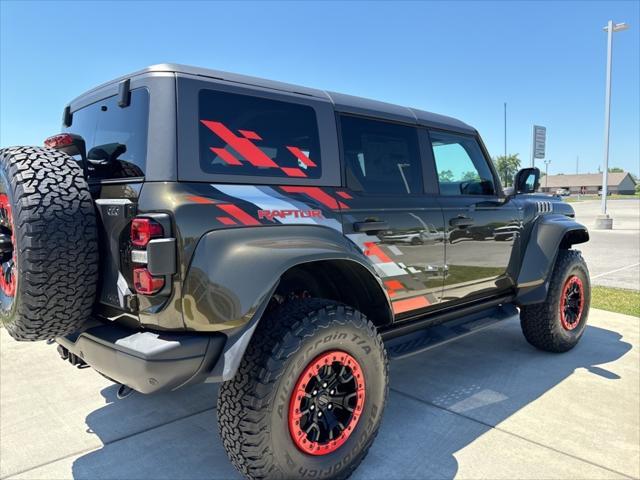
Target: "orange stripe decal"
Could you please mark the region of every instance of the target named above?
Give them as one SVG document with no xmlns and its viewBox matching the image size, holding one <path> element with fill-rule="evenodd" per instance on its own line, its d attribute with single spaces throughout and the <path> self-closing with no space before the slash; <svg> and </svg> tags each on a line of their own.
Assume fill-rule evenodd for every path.
<svg viewBox="0 0 640 480">
<path fill-rule="evenodd" d="M 292 154 L 296 156 L 298 160 L 308 167 L 316 167 L 317 165 L 303 152 L 297 147 L 291 146 L 287 146 L 287 148 Z"/>
<path fill-rule="evenodd" d="M 232 154 L 228 151 L 222 148 L 211 147 L 210 150 L 228 164 L 233 165 L 239 166 L 243 164 Z"/>
<path fill-rule="evenodd" d="M 393 302 L 393 308 L 394 314 L 400 314 L 409 311 L 421 308 L 428 307 L 430 303 L 427 298 L 423 296 L 399 300 Z"/>
</svg>

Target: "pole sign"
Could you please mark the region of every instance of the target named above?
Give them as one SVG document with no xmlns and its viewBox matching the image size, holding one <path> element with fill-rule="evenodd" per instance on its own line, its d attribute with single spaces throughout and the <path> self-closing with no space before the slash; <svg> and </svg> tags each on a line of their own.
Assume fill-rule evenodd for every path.
<svg viewBox="0 0 640 480">
<path fill-rule="evenodd" d="M 533 133 L 534 153 L 533 157 L 536 159 L 541 159 L 545 157 L 546 137 L 546 127 L 535 125 L 533 127 Z"/>
</svg>

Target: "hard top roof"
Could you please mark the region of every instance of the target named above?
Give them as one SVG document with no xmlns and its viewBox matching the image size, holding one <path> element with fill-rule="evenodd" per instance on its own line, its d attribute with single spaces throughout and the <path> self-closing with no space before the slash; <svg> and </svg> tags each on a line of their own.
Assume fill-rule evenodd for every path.
<svg viewBox="0 0 640 480">
<path fill-rule="evenodd" d="M 203 77 L 214 80 L 219 80 L 264 88 L 330 100 L 338 111 L 374 116 L 380 116 L 405 122 L 472 133 L 477 132 L 474 128 L 463 122 L 454 118 L 424 111 L 369 99 L 311 88 L 250 76 L 197 67 L 169 63 L 153 65 L 121 77 L 114 79 L 86 92 L 74 100 L 73 103 L 91 92 L 125 79 L 146 74 L 162 72 L 179 73 Z"/>
</svg>

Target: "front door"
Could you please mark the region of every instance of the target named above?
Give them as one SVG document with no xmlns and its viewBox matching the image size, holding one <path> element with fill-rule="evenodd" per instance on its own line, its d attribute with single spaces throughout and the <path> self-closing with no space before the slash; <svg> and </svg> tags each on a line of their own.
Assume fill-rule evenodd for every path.
<svg viewBox="0 0 640 480">
<path fill-rule="evenodd" d="M 347 208 L 342 208 L 345 234 L 365 253 L 383 280 L 398 319 L 409 318 L 429 310 L 441 301 L 443 280 L 445 231 L 442 212 L 435 195 L 425 195 L 417 127 L 345 115 L 340 118 L 342 144 L 348 190 L 336 192 Z"/>
<path fill-rule="evenodd" d="M 496 295 L 513 287 L 513 279 L 508 276 L 508 266 L 515 245 L 519 240 L 521 224 L 521 213 L 514 204 L 498 194 L 497 182 L 494 173 L 477 138 L 467 135 L 436 131 L 431 131 L 430 136 L 433 153 L 438 174 L 440 197 L 446 231 L 444 287 L 443 301 L 464 301 Z"/>
</svg>

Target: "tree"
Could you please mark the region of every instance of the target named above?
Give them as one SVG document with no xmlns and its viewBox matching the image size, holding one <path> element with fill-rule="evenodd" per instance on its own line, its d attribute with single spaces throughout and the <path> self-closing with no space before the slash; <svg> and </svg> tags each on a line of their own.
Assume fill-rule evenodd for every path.
<svg viewBox="0 0 640 480">
<path fill-rule="evenodd" d="M 463 173 L 462 177 L 462 181 L 467 182 L 476 182 L 480 181 L 480 177 L 476 171 L 468 171 Z"/>
<path fill-rule="evenodd" d="M 453 182 L 454 178 L 454 173 L 450 170 L 444 170 L 439 172 L 439 181 L 442 182 Z"/>
<path fill-rule="evenodd" d="M 518 154 L 511 154 L 506 156 L 502 155 L 495 158 L 494 163 L 499 176 L 504 186 L 510 186 L 513 182 L 513 178 L 519 169 L 521 163 Z"/>
<path fill-rule="evenodd" d="M 608 167 L 608 172 L 611 173 L 623 173 L 624 171 L 624 169 L 617 167 L 610 167 L 609 169 Z"/>
</svg>

